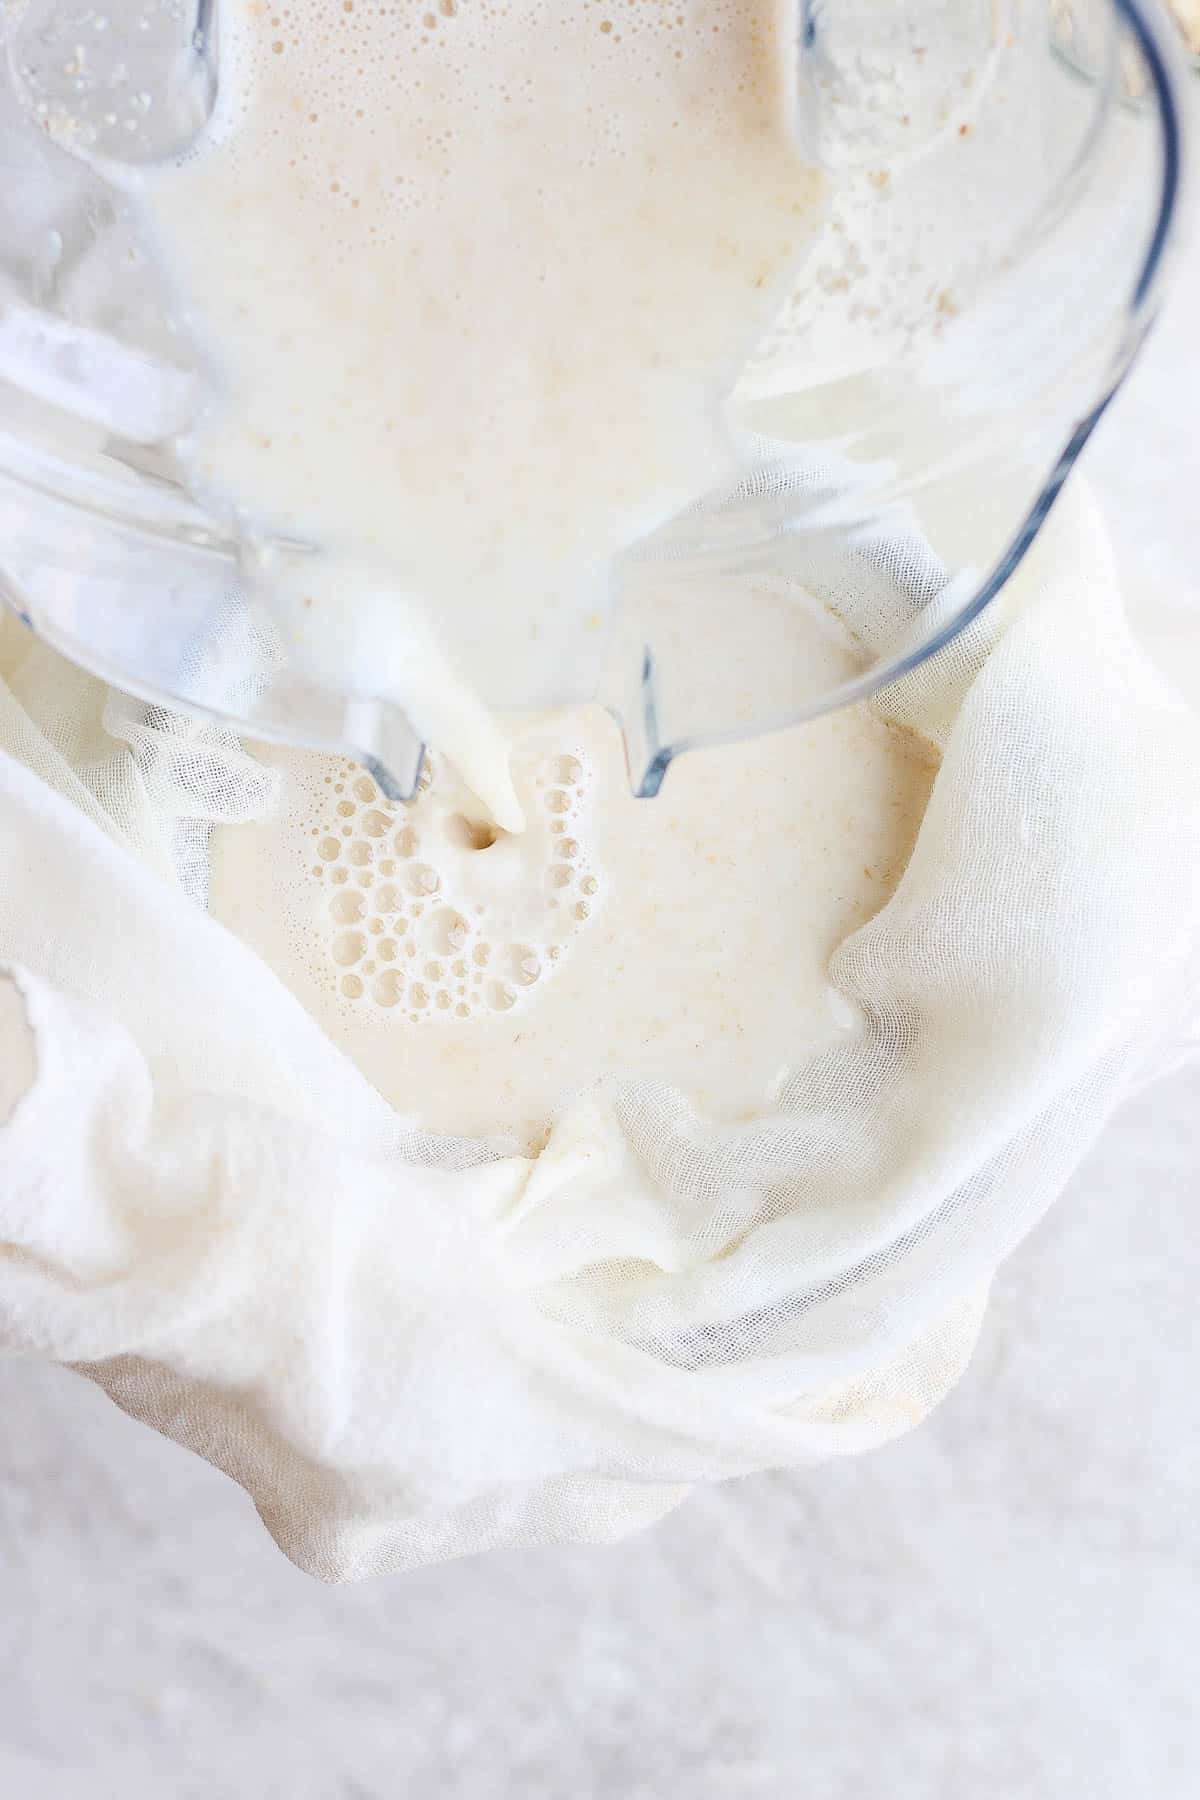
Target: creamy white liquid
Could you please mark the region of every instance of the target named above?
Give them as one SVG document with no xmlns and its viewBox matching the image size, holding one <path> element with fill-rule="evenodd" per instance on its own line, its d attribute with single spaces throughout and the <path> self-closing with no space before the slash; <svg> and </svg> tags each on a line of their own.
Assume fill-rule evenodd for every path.
<svg viewBox="0 0 1200 1800">
<path fill-rule="evenodd" d="M 194 482 L 262 528 L 304 539 L 312 555 L 270 558 L 259 572 L 319 673 L 400 698 L 435 747 L 432 785 L 409 810 L 389 807 L 360 768 L 276 752 L 286 783 L 278 818 L 214 835 L 212 909 L 266 957 L 399 1110 L 440 1133 L 507 1135 L 534 1149 L 573 1094 L 607 1078 L 667 1081 L 722 1118 L 758 1111 L 797 1054 L 848 1024 L 825 978 L 829 951 L 883 902 L 906 859 L 932 776 L 927 750 L 865 710 L 679 760 L 654 802 L 631 797 L 616 727 L 592 695 L 613 559 L 735 469 L 720 404 L 800 257 L 819 208 L 819 184 L 793 141 L 797 8 L 786 0 L 446 1 L 438 8 L 301 0 L 277 8 L 226 0 L 218 131 L 194 162 L 150 182 L 156 229 L 223 376 L 222 398 L 185 452 Z M 715 577 L 690 585 L 660 644 L 667 687 L 696 716 L 718 722 L 785 712 L 797 693 L 857 671 L 854 644 L 798 615 L 795 592 Z"/>
<path fill-rule="evenodd" d="M 313 669 L 352 688 L 398 697 L 422 734 L 453 759 L 504 826 L 520 824 L 492 709 L 540 706 L 592 695 L 613 557 L 734 471 L 720 402 L 778 304 L 815 226 L 822 184 L 793 138 L 798 23 L 796 0 L 428 0 L 383 6 L 360 0 L 222 0 L 220 101 L 212 133 L 193 160 L 149 178 L 144 199 L 192 320 L 219 368 L 221 397 L 185 453 L 193 484 L 261 527 L 316 546 L 312 557 L 274 557 L 257 572 Z"/>
</svg>

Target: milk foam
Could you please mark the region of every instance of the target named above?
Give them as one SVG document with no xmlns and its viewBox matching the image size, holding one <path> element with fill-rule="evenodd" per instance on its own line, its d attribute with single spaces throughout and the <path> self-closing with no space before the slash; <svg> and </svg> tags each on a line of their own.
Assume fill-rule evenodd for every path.
<svg viewBox="0 0 1200 1800">
<path fill-rule="evenodd" d="M 507 834 L 482 817 L 476 800 L 443 758 L 430 759 L 414 802 L 402 808 L 389 803 L 366 772 L 352 765 L 295 764 L 288 787 L 281 853 L 293 885 L 297 842 L 311 859 L 306 871 L 323 890 L 308 948 L 333 997 L 369 1011 L 398 1009 L 413 1025 L 440 1017 L 461 1021 L 484 1011 L 503 1013 L 528 1007 L 604 897 L 594 859 L 591 828 L 591 762 L 580 744 L 565 749 L 562 725 L 551 736 L 528 735 L 514 753 L 514 779 L 527 822 L 521 834 Z M 283 899 L 294 917 L 297 896 Z"/>
</svg>

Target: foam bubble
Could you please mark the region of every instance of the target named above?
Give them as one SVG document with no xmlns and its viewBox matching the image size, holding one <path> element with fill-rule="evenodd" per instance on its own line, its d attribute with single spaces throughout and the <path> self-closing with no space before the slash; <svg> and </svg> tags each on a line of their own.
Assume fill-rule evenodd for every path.
<svg viewBox="0 0 1200 1800">
<path fill-rule="evenodd" d="M 556 897 L 575 885 L 592 899 L 601 891 L 591 844 L 591 772 L 587 757 L 535 740 L 515 756 L 523 788 L 560 795 L 564 811 L 532 813 L 528 830 L 518 838 L 480 825 L 462 806 L 462 786 L 448 765 L 431 758 L 423 785 L 407 808 L 388 803 L 370 779 L 347 767 L 344 782 L 314 781 L 305 789 L 309 811 L 296 814 L 300 842 L 332 845 L 337 861 L 312 864 L 313 878 L 322 885 L 326 869 L 335 879 L 321 902 L 323 955 L 342 1002 L 395 1017 L 402 998 L 408 1023 L 458 1026 L 464 1019 L 517 1013 L 551 978 L 592 909 L 586 900 L 564 909 Z M 421 859 L 379 858 L 380 880 L 373 871 L 376 850 L 397 844 L 426 846 Z M 339 786 L 355 795 L 354 803 L 336 796 Z M 355 982 L 338 979 L 338 970 L 354 974 Z"/>
<path fill-rule="evenodd" d="M 362 934 L 356 931 L 347 931 L 338 935 L 332 946 L 332 953 L 334 961 L 342 965 L 350 965 L 358 961 L 365 954 L 366 942 Z"/>
<path fill-rule="evenodd" d="M 386 1009 L 390 1009 L 396 1006 L 402 998 L 404 990 L 403 980 L 397 971 L 389 969 L 378 976 L 372 984 L 371 997 L 375 1004 Z"/>
</svg>

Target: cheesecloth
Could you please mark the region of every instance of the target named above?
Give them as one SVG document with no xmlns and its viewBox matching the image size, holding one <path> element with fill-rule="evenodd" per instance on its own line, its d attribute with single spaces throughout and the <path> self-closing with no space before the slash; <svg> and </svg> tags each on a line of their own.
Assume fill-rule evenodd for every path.
<svg viewBox="0 0 1200 1800">
<path fill-rule="evenodd" d="M 323 1580 L 349 1580 L 506 1544 L 613 1538 L 660 1517 L 694 1484 L 854 1452 L 906 1431 L 946 1394 L 969 1358 L 993 1271 L 1049 1206 L 1125 1091 L 1179 1051 L 1200 1017 L 1200 724 L 1151 667 L 1124 622 L 1102 520 L 1074 480 L 1009 591 L 969 632 L 874 703 L 938 743 L 943 757 L 910 864 L 890 902 L 834 952 L 829 973 L 860 1024 L 796 1063 L 769 1116 L 718 1127 L 665 1087 L 614 1085 L 570 1105 L 536 1160 L 418 1133 L 392 1112 L 261 961 L 202 911 L 208 826 L 254 816 L 270 805 L 270 777 L 227 733 L 146 710 L 67 667 L 8 623 L 0 650 L 0 1349 L 74 1365 L 124 1409 L 207 1458 L 243 1485 L 284 1553 Z M 829 575 L 830 596 L 862 634 L 898 632 L 868 575 L 877 550 Z"/>
</svg>

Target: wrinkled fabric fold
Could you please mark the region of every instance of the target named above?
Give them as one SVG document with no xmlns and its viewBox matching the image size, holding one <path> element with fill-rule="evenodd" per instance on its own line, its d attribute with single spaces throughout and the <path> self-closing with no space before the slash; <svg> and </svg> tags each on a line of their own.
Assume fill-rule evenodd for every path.
<svg viewBox="0 0 1200 1800">
<path fill-rule="evenodd" d="M 147 783 L 128 719 L 107 747 L 120 777 L 81 775 L 10 686 L 0 690 L 0 987 L 15 983 L 33 1040 L 35 1072 L 0 1132 L 0 1350 L 74 1365 L 126 1410 L 206 1457 L 244 1486 L 283 1551 L 322 1579 L 348 1580 L 505 1544 L 611 1538 L 657 1519 L 697 1483 L 859 1451 L 911 1427 L 949 1390 L 969 1359 L 993 1270 L 1044 1214 L 1127 1089 L 1194 1030 L 1200 963 L 1200 726 L 1154 672 L 1125 627 L 1095 511 L 1074 492 L 1019 604 L 997 612 L 877 701 L 882 711 L 938 741 L 943 760 L 910 864 L 889 903 L 835 950 L 829 973 L 857 1024 L 797 1058 L 761 1118 L 718 1125 L 665 1087 L 614 1083 L 570 1104 L 536 1160 L 425 1134 L 393 1112 L 263 963 L 194 904 L 145 847 L 169 842 L 164 764 Z M 207 785 L 232 820 L 266 800 L 258 764 L 223 741 Z"/>
</svg>

